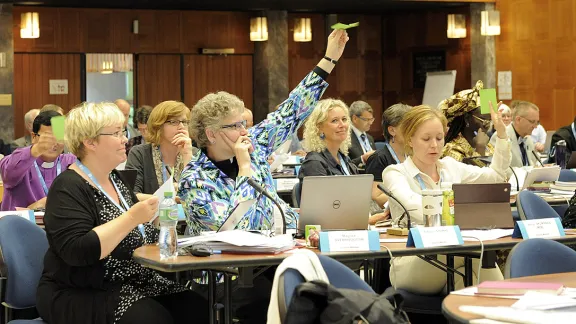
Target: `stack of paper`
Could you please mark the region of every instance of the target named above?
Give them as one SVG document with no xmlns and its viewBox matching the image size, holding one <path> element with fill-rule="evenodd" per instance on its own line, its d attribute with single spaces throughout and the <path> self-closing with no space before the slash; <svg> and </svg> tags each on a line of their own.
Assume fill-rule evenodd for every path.
<svg viewBox="0 0 576 324">
<path fill-rule="evenodd" d="M 295 244 L 291 234 L 286 234 L 273 237 L 269 237 L 258 233 L 254 233 L 240 230 L 234 230 L 215 233 L 210 235 L 184 238 L 178 240 L 178 246 L 183 247 L 190 246 L 198 243 L 204 244 L 212 249 L 214 253 L 255 253 L 276 254 L 294 248 Z"/>
<path fill-rule="evenodd" d="M 573 195 L 576 190 L 576 182 L 569 182 L 555 181 L 555 183 L 551 185 L 550 184 L 551 193 L 567 195 Z"/>
</svg>

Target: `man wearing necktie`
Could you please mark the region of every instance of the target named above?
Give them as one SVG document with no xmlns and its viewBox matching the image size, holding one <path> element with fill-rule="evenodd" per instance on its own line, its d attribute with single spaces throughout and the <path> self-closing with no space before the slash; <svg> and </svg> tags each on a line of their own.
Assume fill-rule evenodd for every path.
<svg viewBox="0 0 576 324">
<path fill-rule="evenodd" d="M 535 104 L 525 101 L 519 101 L 513 112 L 513 120 L 511 124 L 507 126 L 507 133 L 511 143 L 511 155 L 512 153 L 511 167 L 535 166 L 539 165 L 535 153 L 535 146 L 530 136 L 539 123 L 539 109 Z M 490 142 L 494 144 L 496 140 L 494 134 Z"/>
<path fill-rule="evenodd" d="M 371 126 L 374 121 L 373 110 L 369 104 L 363 101 L 355 101 L 350 106 L 350 114 L 352 129 L 351 140 L 351 144 L 348 155 L 352 162 L 361 169 L 364 169 L 365 164 L 368 159 L 375 151 L 375 145 L 373 137 L 367 134 Z"/>
</svg>

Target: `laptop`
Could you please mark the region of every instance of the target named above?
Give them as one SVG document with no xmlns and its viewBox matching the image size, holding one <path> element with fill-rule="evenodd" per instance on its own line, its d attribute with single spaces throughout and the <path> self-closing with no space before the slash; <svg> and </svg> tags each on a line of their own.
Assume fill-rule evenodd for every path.
<svg viewBox="0 0 576 324">
<path fill-rule="evenodd" d="M 547 131 L 545 144 L 544 145 L 544 149 L 543 153 L 547 155 L 550 153 L 551 144 L 552 138 L 556 131 Z"/>
<path fill-rule="evenodd" d="M 367 229 L 369 216 L 373 176 L 372 174 L 362 174 L 364 175 L 341 176 L 317 176 L 305 177 L 303 180 L 301 197 L 300 212 L 298 227 L 299 231 L 304 231 L 306 225 L 320 225 L 322 230 L 352 230 Z"/>
<path fill-rule="evenodd" d="M 463 230 L 498 228 L 513 228 L 514 226 L 510 203 L 510 193 L 511 187 L 509 183 L 494 183 L 492 184 L 453 184 L 454 198 L 454 224 L 459 226 Z"/>
</svg>

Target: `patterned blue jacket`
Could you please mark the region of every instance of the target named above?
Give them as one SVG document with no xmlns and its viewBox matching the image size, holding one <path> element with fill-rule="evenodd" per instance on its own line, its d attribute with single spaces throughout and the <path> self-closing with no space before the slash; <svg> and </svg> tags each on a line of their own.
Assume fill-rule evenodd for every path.
<svg viewBox="0 0 576 324">
<path fill-rule="evenodd" d="M 258 194 L 247 182 L 247 177 L 239 176 L 235 179 L 230 178 L 214 165 L 202 150 L 198 150 L 184 169 L 179 184 L 178 197 L 181 198 L 188 222 L 189 234 L 197 235 L 202 231 L 214 231 L 219 229 L 227 217 L 240 202 L 256 198 Z M 328 85 L 326 81 L 313 70 L 297 86 L 275 112 L 271 113 L 267 119 L 249 129 L 249 136 L 253 142 L 254 150 L 251 156 L 252 178 L 261 185 L 281 204 L 286 216 L 287 228 L 296 228 L 298 214 L 278 197 L 267 159 L 277 148 L 294 134 L 310 114 Z M 257 203 L 253 205 L 236 228 L 249 230 L 270 229 L 273 222 L 273 203 L 265 197 L 260 197 Z"/>
</svg>

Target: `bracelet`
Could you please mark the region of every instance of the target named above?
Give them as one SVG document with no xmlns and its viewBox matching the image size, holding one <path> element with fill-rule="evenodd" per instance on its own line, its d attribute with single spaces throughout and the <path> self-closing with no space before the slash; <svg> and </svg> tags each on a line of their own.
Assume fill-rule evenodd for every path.
<svg viewBox="0 0 576 324">
<path fill-rule="evenodd" d="M 335 60 L 334 60 L 326 56 L 323 57 L 323 58 L 328 61 L 334 64 L 335 64 L 339 61 Z"/>
</svg>

